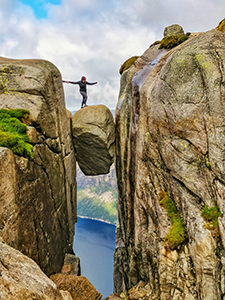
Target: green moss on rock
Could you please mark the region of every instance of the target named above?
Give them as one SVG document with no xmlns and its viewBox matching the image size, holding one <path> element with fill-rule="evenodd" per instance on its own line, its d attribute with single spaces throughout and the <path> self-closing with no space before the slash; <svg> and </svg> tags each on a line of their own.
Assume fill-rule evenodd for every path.
<svg viewBox="0 0 225 300">
<path fill-rule="evenodd" d="M 209 208 L 207 204 L 202 211 L 201 215 L 206 222 L 205 228 L 212 230 L 217 230 L 218 226 L 218 218 L 222 216 L 222 215 L 219 209 L 216 205 L 210 208 Z"/>
<path fill-rule="evenodd" d="M 168 233 L 165 238 L 166 244 L 171 250 L 173 250 L 177 248 L 183 243 L 184 243 L 187 237 L 185 227 L 184 227 L 182 219 L 176 207 L 174 200 L 171 199 L 167 193 L 163 191 L 163 192 L 160 193 L 159 198 L 160 205 L 164 207 L 167 211 L 168 216 L 172 224 L 172 225 L 169 232 Z"/>
<path fill-rule="evenodd" d="M 162 42 L 160 41 L 155 41 L 154 43 L 150 45 L 150 48 L 156 45 L 158 45 Z"/>
<path fill-rule="evenodd" d="M 123 72 L 131 67 L 134 63 L 139 57 L 140 56 L 134 56 L 130 58 L 125 61 L 120 68 L 119 73 L 122 75 Z"/>
<path fill-rule="evenodd" d="M 218 30 L 222 32 L 224 32 L 225 30 L 225 19 L 223 19 L 219 24 L 217 27 Z"/>
<path fill-rule="evenodd" d="M 164 37 L 160 43 L 159 49 L 165 48 L 166 49 L 170 49 L 182 43 L 188 39 L 189 35 L 190 34 L 185 34 L 181 35 L 173 35 Z"/>
<path fill-rule="evenodd" d="M 30 112 L 28 110 L 24 109 L 1 109 L 0 112 L 2 117 L 5 114 L 11 116 L 11 117 L 19 119 L 22 122 L 27 123 L 29 119 Z"/>
<path fill-rule="evenodd" d="M 27 126 L 23 123 L 28 123 L 29 115 L 29 111 L 22 109 L 0 109 L 0 146 L 9 148 L 17 155 L 26 157 L 31 158 L 33 157 L 33 147 L 30 143 L 29 137 L 27 135 Z"/>
</svg>

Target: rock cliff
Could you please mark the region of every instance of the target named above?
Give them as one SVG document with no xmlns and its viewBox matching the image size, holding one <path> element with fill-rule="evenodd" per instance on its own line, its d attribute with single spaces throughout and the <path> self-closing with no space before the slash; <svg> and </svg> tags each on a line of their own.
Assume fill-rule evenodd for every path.
<svg viewBox="0 0 225 300">
<path fill-rule="evenodd" d="M 163 300 L 195 300 L 199 299 L 210 300 L 225 299 L 225 230 L 224 226 L 225 216 L 225 163 L 224 147 L 225 143 L 225 120 L 224 116 L 225 102 L 225 32 L 217 28 L 208 32 L 187 36 L 185 41 L 173 49 L 160 48 L 158 43 L 150 47 L 129 69 L 124 71 L 121 78 L 121 89 L 116 114 L 116 163 L 119 197 L 118 201 L 119 225 L 117 229 L 117 243 L 115 252 L 114 273 L 115 292 L 125 291 L 142 281 L 150 284 L 151 296 Z"/>
<path fill-rule="evenodd" d="M 27 299 L 50 300 L 99 300 L 102 296 L 85 277 L 62 273 L 52 275 L 50 279 L 43 273 L 38 265 L 34 261 L 15 249 L 9 246 L 0 238 L 0 300 L 23 300 Z"/>
<path fill-rule="evenodd" d="M 0 58 L 0 108 L 15 109 L 19 108 L 28 109 L 30 113 L 28 132 L 33 148 L 33 158 L 28 159 L 22 156 L 14 155 L 12 151 L 6 148 L 0 148 L 0 197 L 1 201 L 0 210 L 0 236 L 10 245 L 36 261 L 45 273 L 49 274 L 59 272 L 63 263 L 65 253 L 72 253 L 72 244 L 74 232 L 74 223 L 76 219 L 76 183 L 75 178 L 76 162 L 72 140 L 70 119 L 66 111 L 60 73 L 55 66 L 44 60 L 16 60 Z"/>
</svg>

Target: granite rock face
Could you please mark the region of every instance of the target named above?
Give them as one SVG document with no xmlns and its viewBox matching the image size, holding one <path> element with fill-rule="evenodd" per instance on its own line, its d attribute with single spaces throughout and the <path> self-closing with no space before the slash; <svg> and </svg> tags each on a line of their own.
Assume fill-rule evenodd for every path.
<svg viewBox="0 0 225 300">
<path fill-rule="evenodd" d="M 70 298 L 63 297 L 61 293 L 57 288 L 55 284 L 44 274 L 36 263 L 26 256 L 6 244 L 0 240 L 0 274 L 1 272 L 0 281 L 0 300 L 22 300 L 27 299 L 50 300 L 65 300 Z"/>
<path fill-rule="evenodd" d="M 129 290 L 128 291 L 127 293 L 122 292 L 121 294 L 116 294 L 118 295 L 113 294 L 109 296 L 105 299 L 103 300 L 122 300 L 120 299 L 127 300 L 158 300 L 152 294 L 152 290 L 149 283 L 146 284 L 145 282 L 141 281 L 140 282 Z"/>
<path fill-rule="evenodd" d="M 51 280 L 55 283 L 58 288 L 58 289 L 69 292 L 71 295 L 73 300 L 99 300 L 103 297 L 88 280 L 88 279 L 83 276 L 77 276 L 70 274 L 55 274 L 51 276 Z"/>
<path fill-rule="evenodd" d="M 11 151 L 5 148 L 0 148 L 0 198 L 1 202 L 0 209 L 0 235 L 10 245 L 36 261 L 45 273 L 49 274 L 59 272 L 62 266 L 65 253 L 72 253 L 72 243 L 74 232 L 74 223 L 76 219 L 76 185 L 75 176 L 76 162 L 71 133 L 71 121 L 66 112 L 61 77 L 56 67 L 47 61 L 37 60 L 16 60 L 0 58 L 0 108 L 24 108 L 30 111 L 31 123 L 28 130 L 28 134 L 34 147 L 33 159 L 28 159 L 14 155 Z"/>
<path fill-rule="evenodd" d="M 115 138 L 115 127 L 113 117 L 111 112 L 106 106 L 102 105 L 95 105 L 81 109 L 75 113 L 72 119 L 73 136 L 74 140 L 74 144 L 76 151 L 76 157 L 80 168 L 85 175 L 98 175 L 105 174 L 109 173 L 111 166 L 114 160 Z"/>
<path fill-rule="evenodd" d="M 64 264 L 62 268 L 61 273 L 69 274 L 73 274 L 79 276 L 81 275 L 80 262 L 80 258 L 74 255 L 75 254 L 70 254 L 66 253 L 64 260 Z"/>
<path fill-rule="evenodd" d="M 225 33 L 217 30 L 213 30 L 192 37 L 172 50 L 158 49 L 157 45 L 149 48 L 121 77 L 121 88 L 116 114 L 116 163 L 119 199 L 118 201 L 119 225 L 117 229 L 117 241 L 114 266 L 114 292 L 118 293 L 129 290 L 140 281 L 151 284 L 152 296 L 162 300 L 195 300 L 199 299 L 210 300 L 225 299 L 225 230 L 224 226 L 225 210 L 225 155 L 224 151 L 225 141 Z M 170 203 L 173 208 L 172 212 L 166 203 Z M 216 212 L 212 218 L 212 211 Z M 171 246 L 172 241 L 177 243 Z M 207 212 L 207 217 L 203 214 Z"/>
<path fill-rule="evenodd" d="M 179 35 L 183 35 L 184 33 L 183 28 L 181 26 L 177 24 L 172 24 L 174 25 L 171 25 L 165 28 L 164 31 L 164 37 L 175 35 L 175 36 Z"/>
</svg>

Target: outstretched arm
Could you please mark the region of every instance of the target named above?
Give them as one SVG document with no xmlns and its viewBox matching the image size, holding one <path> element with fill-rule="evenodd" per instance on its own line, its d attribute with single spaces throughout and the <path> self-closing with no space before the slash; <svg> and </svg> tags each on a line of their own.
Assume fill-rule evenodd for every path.
<svg viewBox="0 0 225 300">
<path fill-rule="evenodd" d="M 62 80 L 63 83 L 78 84 L 80 83 L 80 81 L 75 82 L 71 81 L 68 81 Z"/>
<path fill-rule="evenodd" d="M 86 84 L 89 85 L 94 85 L 98 83 L 98 82 L 91 83 L 86 81 Z"/>
</svg>

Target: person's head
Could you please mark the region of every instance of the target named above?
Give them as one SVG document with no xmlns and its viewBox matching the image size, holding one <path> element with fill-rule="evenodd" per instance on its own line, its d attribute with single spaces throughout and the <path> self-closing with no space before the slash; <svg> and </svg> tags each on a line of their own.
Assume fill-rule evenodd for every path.
<svg viewBox="0 0 225 300">
<path fill-rule="evenodd" d="M 82 76 L 81 79 L 82 82 L 86 82 L 86 77 L 84 76 Z"/>
</svg>

